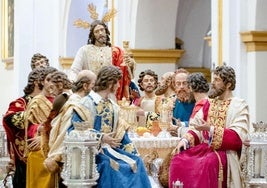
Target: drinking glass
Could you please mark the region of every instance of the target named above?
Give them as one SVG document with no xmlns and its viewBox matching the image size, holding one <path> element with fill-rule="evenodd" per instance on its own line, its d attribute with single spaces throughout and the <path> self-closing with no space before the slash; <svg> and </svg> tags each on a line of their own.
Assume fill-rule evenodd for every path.
<svg viewBox="0 0 267 188">
<path fill-rule="evenodd" d="M 159 127 L 160 127 L 162 131 L 159 133 L 157 137 L 163 138 L 167 138 L 171 137 L 170 133 L 167 130 L 169 127 L 171 123 L 172 119 L 172 111 L 167 109 L 162 109 L 160 115 L 159 123 Z"/>
</svg>

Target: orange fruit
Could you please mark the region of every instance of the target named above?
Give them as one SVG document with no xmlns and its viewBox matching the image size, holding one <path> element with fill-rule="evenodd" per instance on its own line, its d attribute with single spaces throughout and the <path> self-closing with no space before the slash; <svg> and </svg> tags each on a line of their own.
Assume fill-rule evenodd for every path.
<svg viewBox="0 0 267 188">
<path fill-rule="evenodd" d="M 137 127 L 136 132 L 139 136 L 144 136 L 142 135 L 146 132 L 150 132 L 149 129 L 148 129 L 145 127 Z"/>
</svg>

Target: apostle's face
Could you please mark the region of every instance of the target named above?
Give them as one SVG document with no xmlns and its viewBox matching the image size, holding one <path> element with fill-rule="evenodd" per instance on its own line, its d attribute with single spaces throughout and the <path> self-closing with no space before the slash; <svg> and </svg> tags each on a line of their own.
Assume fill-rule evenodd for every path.
<svg viewBox="0 0 267 188">
<path fill-rule="evenodd" d="M 88 91 L 90 92 L 93 88 L 95 84 L 96 79 L 96 75 L 92 80 L 91 78 L 91 81 L 88 87 Z"/>
<path fill-rule="evenodd" d="M 43 68 L 48 67 L 48 64 L 45 58 L 40 58 L 42 59 L 37 60 L 34 62 L 35 68 Z"/>
<path fill-rule="evenodd" d="M 45 77 L 45 79 L 42 84 L 43 84 L 43 89 L 46 95 L 49 96 L 56 96 L 58 92 L 57 88 L 56 87 L 55 83 L 52 82 L 51 79 L 52 74 L 51 73 L 49 74 Z"/>
<path fill-rule="evenodd" d="M 94 76 L 93 78 L 92 76 L 90 83 L 84 83 L 83 90 L 86 96 L 87 95 L 91 92 L 91 91 L 93 88 L 95 84 L 96 78 L 96 76 Z"/>
<path fill-rule="evenodd" d="M 143 78 L 142 82 L 140 83 L 142 84 L 140 84 L 144 91 L 144 92 L 148 93 L 152 93 L 155 89 L 157 87 L 155 78 L 153 76 L 149 75 L 145 75 Z"/>
<path fill-rule="evenodd" d="M 157 88 L 155 92 L 156 95 L 161 95 L 165 94 L 168 89 L 168 85 L 165 84 L 163 85 L 160 84 Z"/>
<path fill-rule="evenodd" d="M 187 81 L 187 74 L 185 73 L 178 73 L 175 77 L 175 92 L 177 97 L 180 101 L 185 102 L 189 100 L 191 94 Z"/>
<path fill-rule="evenodd" d="M 119 80 L 118 79 L 117 83 L 113 84 L 110 85 L 110 93 L 114 93 L 115 94 L 120 86 Z"/>
<path fill-rule="evenodd" d="M 161 78 L 161 79 L 155 92 L 157 96 L 158 95 L 163 95 L 168 89 L 171 85 L 171 78 L 170 80 L 168 75 L 163 75 Z"/>
<path fill-rule="evenodd" d="M 103 25 L 97 25 L 94 29 L 94 34 L 96 41 L 96 46 L 97 44 L 102 45 L 106 44 L 107 38 L 106 30 L 105 29 Z"/>
<path fill-rule="evenodd" d="M 208 93 L 208 95 L 210 98 L 214 98 L 222 95 L 226 90 L 226 86 L 223 81 L 218 75 L 214 75 L 214 78 L 212 82 L 211 87 Z"/>
</svg>

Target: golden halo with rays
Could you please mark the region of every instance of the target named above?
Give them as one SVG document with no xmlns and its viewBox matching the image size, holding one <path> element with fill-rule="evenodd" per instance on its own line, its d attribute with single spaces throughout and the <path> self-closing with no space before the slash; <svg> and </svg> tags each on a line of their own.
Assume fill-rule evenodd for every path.
<svg viewBox="0 0 267 188">
<path fill-rule="evenodd" d="M 112 18 L 114 18 L 117 12 L 117 10 L 113 8 L 111 9 L 110 9 L 106 12 L 101 20 L 102 21 L 105 23 L 109 22 Z M 97 20 L 99 15 L 98 14 L 96 11 L 96 7 L 95 5 L 91 3 L 92 4 L 88 4 L 87 9 L 88 13 L 89 11 L 90 16 L 94 21 Z M 90 23 L 87 21 L 85 21 L 79 18 L 80 19 L 75 20 L 73 24 L 75 27 L 80 28 L 86 29 L 90 28 Z"/>
</svg>

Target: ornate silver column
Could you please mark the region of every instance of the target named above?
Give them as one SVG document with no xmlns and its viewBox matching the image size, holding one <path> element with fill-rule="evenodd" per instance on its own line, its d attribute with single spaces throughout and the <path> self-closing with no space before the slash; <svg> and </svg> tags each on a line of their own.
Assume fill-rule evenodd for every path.
<svg viewBox="0 0 267 188">
<path fill-rule="evenodd" d="M 248 148 L 247 159 L 247 174 L 246 181 L 247 187 L 253 186 L 262 187 L 266 187 L 267 185 L 267 131 L 267 124 L 262 122 L 257 122 L 259 123 L 253 123 L 254 131 L 251 135 L 250 147 Z"/>
<path fill-rule="evenodd" d="M 9 188 L 13 187 L 12 184 L 12 177 L 14 173 L 14 171 L 12 171 L 8 172 L 7 167 L 10 161 L 10 159 L 7 147 L 7 140 L 6 133 L 2 125 L 0 125 L 0 187 L 5 187 Z"/>
</svg>

